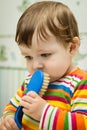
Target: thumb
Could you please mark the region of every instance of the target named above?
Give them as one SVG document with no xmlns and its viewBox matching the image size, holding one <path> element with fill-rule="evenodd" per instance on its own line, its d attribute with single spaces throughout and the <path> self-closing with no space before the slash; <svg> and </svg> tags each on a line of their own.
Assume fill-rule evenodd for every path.
<svg viewBox="0 0 87 130">
<path fill-rule="evenodd" d="M 21 130 L 25 130 L 22 126 Z"/>
</svg>

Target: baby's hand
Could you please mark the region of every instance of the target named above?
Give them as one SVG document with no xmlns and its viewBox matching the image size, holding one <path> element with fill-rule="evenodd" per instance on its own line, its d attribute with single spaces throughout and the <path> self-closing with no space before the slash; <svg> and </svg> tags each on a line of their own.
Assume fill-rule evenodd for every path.
<svg viewBox="0 0 87 130">
<path fill-rule="evenodd" d="M 41 116 L 44 108 L 47 103 L 44 99 L 42 99 L 39 95 L 32 91 L 27 94 L 28 95 L 23 96 L 22 101 L 20 103 L 21 106 L 23 106 L 23 112 L 35 119 L 39 121 L 40 121 Z"/>
<path fill-rule="evenodd" d="M 0 130 L 19 130 L 14 120 L 14 117 L 9 115 L 9 117 L 8 115 L 5 119 L 1 120 L 0 121 Z M 23 129 L 22 128 L 22 130 L 23 130 Z"/>
</svg>

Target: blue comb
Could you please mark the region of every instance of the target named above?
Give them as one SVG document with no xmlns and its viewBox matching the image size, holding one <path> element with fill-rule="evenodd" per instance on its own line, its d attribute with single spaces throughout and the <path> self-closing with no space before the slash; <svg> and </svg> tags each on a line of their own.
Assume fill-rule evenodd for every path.
<svg viewBox="0 0 87 130">
<path fill-rule="evenodd" d="M 27 92 L 26 93 L 30 91 L 36 91 L 34 92 L 39 93 L 44 81 L 44 72 L 40 70 L 39 70 L 35 71 L 35 72 L 32 76 L 29 83 L 28 82 L 27 88 Z M 17 110 L 15 114 L 14 119 L 19 129 L 23 128 L 22 127 L 22 121 L 23 113 L 22 108 L 24 107 L 20 106 L 17 108 Z"/>
</svg>

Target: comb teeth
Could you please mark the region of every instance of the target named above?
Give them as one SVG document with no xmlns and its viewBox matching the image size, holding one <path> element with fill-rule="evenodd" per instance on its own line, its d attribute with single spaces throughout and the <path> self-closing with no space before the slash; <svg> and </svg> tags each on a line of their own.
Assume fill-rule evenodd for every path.
<svg viewBox="0 0 87 130">
<path fill-rule="evenodd" d="M 49 84 L 50 80 L 50 78 L 48 74 L 46 73 L 44 73 L 44 79 L 43 84 L 39 93 L 40 96 L 42 97 L 45 93 Z"/>
</svg>

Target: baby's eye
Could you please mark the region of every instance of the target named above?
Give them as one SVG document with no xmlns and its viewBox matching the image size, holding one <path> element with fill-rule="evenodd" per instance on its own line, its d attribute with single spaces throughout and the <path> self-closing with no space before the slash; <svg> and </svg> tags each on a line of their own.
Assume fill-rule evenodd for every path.
<svg viewBox="0 0 87 130">
<path fill-rule="evenodd" d="M 28 60 L 32 60 L 34 58 L 31 56 L 26 56 L 24 57 Z"/>
<path fill-rule="evenodd" d="M 48 57 L 52 54 L 50 53 L 45 53 L 40 55 L 43 57 Z"/>
</svg>

